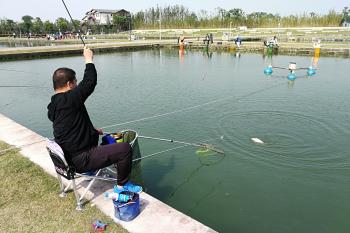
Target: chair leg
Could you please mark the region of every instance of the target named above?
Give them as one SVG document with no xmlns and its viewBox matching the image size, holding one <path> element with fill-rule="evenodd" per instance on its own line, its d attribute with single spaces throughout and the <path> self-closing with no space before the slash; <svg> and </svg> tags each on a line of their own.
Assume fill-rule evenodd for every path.
<svg viewBox="0 0 350 233">
<path fill-rule="evenodd" d="M 57 175 L 58 180 L 60 187 L 60 192 L 59 196 L 62 198 L 66 197 L 67 196 L 65 190 L 64 184 L 63 184 L 61 176 L 58 174 Z"/>
<path fill-rule="evenodd" d="M 66 191 L 70 190 L 71 184 L 72 186 L 72 181 L 70 181 L 66 187 L 65 186 L 64 192 L 68 192 Z"/>
<path fill-rule="evenodd" d="M 74 194 L 76 199 L 77 205 L 76 210 L 81 211 L 83 210 L 83 205 L 80 198 L 79 197 L 78 190 L 77 192 L 76 185 L 74 178 L 71 182 L 73 187 Z"/>
<path fill-rule="evenodd" d="M 90 184 L 86 187 L 84 192 L 80 198 L 79 201 L 81 201 L 89 190 L 93 184 L 95 182 L 96 178 L 94 178 L 88 183 Z M 94 175 L 97 176 L 100 174 L 101 170 L 101 169 Z"/>
</svg>

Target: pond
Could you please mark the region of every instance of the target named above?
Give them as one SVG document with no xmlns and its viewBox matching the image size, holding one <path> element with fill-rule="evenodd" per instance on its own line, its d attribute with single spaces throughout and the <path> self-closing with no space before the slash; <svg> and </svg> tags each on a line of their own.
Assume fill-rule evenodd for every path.
<svg viewBox="0 0 350 233">
<path fill-rule="evenodd" d="M 350 69 L 349 59 L 320 57 L 276 56 L 270 57 L 259 54 L 215 53 L 196 51 L 179 52 L 175 50 L 162 49 L 94 55 L 98 74 L 98 86 L 85 104 L 96 127 L 105 127 L 105 131 L 116 131 L 129 128 L 138 131 L 140 135 L 177 140 L 186 142 L 207 143 L 225 151 L 224 155 L 210 152 L 204 153 L 196 147 L 188 146 L 159 154 L 143 160 L 141 174 L 146 192 L 184 213 L 220 232 L 258 232 L 262 233 L 299 232 L 349 232 L 350 161 L 349 150 L 350 126 L 350 80 L 348 76 Z M 46 116 L 46 108 L 52 94 L 51 77 L 54 70 L 59 67 L 70 67 L 77 71 L 78 80 L 82 78 L 84 65 L 82 57 L 59 58 L 6 62 L 0 64 L 0 112 L 44 136 L 52 137 L 51 125 Z M 289 62 L 296 62 L 298 67 L 307 67 L 313 63 L 317 68 L 316 76 L 304 77 L 305 70 L 297 70 L 297 78 L 294 82 L 286 80 L 287 71 L 275 69 L 272 77 L 266 77 L 262 71 L 268 65 L 288 67 Z M 140 138 L 139 142 L 143 156 L 177 147 L 182 145 Z M 260 138 L 265 144 L 254 143 L 251 138 Z M 8 87 L 18 85 L 34 87 Z"/>
</svg>

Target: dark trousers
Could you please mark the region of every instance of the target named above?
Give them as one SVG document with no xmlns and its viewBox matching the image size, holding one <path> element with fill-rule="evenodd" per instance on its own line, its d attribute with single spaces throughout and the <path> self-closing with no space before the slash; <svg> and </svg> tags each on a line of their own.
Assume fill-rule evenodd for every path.
<svg viewBox="0 0 350 233">
<path fill-rule="evenodd" d="M 129 175 L 131 171 L 132 159 L 132 149 L 129 143 L 118 143 L 114 144 L 110 144 L 95 147 L 72 158 L 72 162 L 78 173 L 80 173 L 97 170 L 115 164 L 117 169 L 117 181 L 118 185 L 124 185 L 128 180 Z"/>
</svg>

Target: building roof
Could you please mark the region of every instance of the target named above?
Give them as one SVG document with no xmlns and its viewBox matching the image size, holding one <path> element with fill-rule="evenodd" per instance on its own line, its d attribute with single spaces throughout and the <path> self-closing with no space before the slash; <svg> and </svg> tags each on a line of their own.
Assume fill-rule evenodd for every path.
<svg viewBox="0 0 350 233">
<path fill-rule="evenodd" d="M 117 13 L 121 11 L 129 12 L 124 9 L 111 10 L 107 9 L 93 9 L 87 12 L 86 13 L 86 14 L 98 12 L 101 13 L 105 13 L 110 14 Z"/>
</svg>

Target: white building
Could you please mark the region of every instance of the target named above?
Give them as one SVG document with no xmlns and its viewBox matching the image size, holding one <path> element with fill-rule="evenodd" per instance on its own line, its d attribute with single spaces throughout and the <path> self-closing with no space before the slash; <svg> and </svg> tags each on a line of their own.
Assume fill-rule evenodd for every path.
<svg viewBox="0 0 350 233">
<path fill-rule="evenodd" d="M 345 27 L 350 27 L 350 22 L 345 22 L 347 21 L 343 22 L 342 26 Z"/>
<path fill-rule="evenodd" d="M 123 9 L 117 10 L 96 9 L 95 9 L 91 9 L 93 10 L 87 11 L 85 16 L 82 20 L 83 22 L 88 23 L 92 23 L 99 25 L 105 25 L 112 24 L 113 20 L 113 15 L 116 15 L 128 17 L 130 16 L 130 12 L 127 11 Z"/>
</svg>

